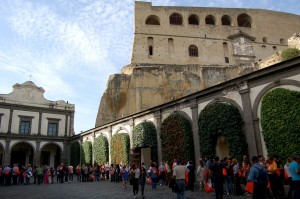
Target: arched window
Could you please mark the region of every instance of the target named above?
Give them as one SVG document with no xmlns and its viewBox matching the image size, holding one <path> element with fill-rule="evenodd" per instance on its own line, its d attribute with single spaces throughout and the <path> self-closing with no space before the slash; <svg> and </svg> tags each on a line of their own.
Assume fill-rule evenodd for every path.
<svg viewBox="0 0 300 199">
<path fill-rule="evenodd" d="M 209 16 L 206 16 L 205 20 L 206 24 L 211 25 L 215 25 L 215 17 L 211 15 L 207 15 Z"/>
<path fill-rule="evenodd" d="M 174 14 L 171 14 L 169 18 L 170 22 L 170 24 L 175 25 L 182 25 L 182 19 L 181 15 L 177 13 L 172 13 Z"/>
<path fill-rule="evenodd" d="M 280 44 L 285 44 L 285 41 L 282 37 L 280 40 Z"/>
<path fill-rule="evenodd" d="M 188 19 L 189 24 L 194 25 L 199 25 L 199 20 L 198 16 L 193 14 L 194 15 L 191 15 Z"/>
<path fill-rule="evenodd" d="M 224 15 L 223 17 L 222 15 L 221 22 L 222 20 L 222 25 L 232 26 L 231 25 L 231 20 L 230 16 L 226 15 Z"/>
<path fill-rule="evenodd" d="M 192 57 L 198 57 L 198 50 L 197 46 L 193 45 L 190 45 L 189 48 L 189 56 Z"/>
<path fill-rule="evenodd" d="M 267 43 L 267 38 L 265 37 L 263 37 L 262 40 L 264 43 Z"/>
<path fill-rule="evenodd" d="M 151 15 L 147 17 L 146 22 L 147 25 L 160 25 L 160 20 L 158 16 L 154 15 Z"/>
<path fill-rule="evenodd" d="M 241 27 L 247 27 L 251 28 L 251 25 L 252 21 L 250 16 L 246 14 L 240 14 L 237 18 L 238 26 Z"/>
<path fill-rule="evenodd" d="M 169 38 L 168 41 L 168 48 L 169 56 L 171 59 L 174 55 L 174 42 L 172 38 Z"/>
<path fill-rule="evenodd" d="M 277 47 L 275 46 L 271 47 L 273 48 L 273 51 L 277 51 Z"/>
</svg>

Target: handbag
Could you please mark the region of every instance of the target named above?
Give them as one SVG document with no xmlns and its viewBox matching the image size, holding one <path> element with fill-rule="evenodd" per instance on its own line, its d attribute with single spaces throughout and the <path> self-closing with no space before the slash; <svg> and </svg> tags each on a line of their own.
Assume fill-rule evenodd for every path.
<svg viewBox="0 0 300 199">
<path fill-rule="evenodd" d="M 133 185 L 135 181 L 135 174 L 134 173 L 130 175 L 129 181 L 130 185 Z"/>
</svg>

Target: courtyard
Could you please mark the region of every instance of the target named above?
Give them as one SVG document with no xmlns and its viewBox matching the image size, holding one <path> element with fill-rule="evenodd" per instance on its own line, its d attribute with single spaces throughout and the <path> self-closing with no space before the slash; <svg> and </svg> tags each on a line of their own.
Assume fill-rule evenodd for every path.
<svg viewBox="0 0 300 199">
<path fill-rule="evenodd" d="M 48 199 L 52 198 L 59 199 L 61 198 L 66 199 L 87 198 L 91 199 L 95 198 L 108 199 L 133 199 L 132 186 L 128 185 L 126 190 L 122 188 L 122 183 L 117 183 L 105 181 L 95 182 L 78 182 L 74 181 L 73 183 L 64 183 L 62 184 L 58 183 L 50 184 L 45 184 L 35 185 L 37 184 L 11 186 L 7 187 L 0 187 L 1 198 L 6 199 L 10 198 L 19 199 L 19 198 L 26 199 Z M 176 199 L 176 194 L 171 191 L 167 186 L 160 186 L 158 185 L 156 190 L 152 190 L 150 185 L 145 185 L 145 195 L 147 199 Z M 209 193 L 194 191 L 196 192 L 187 191 L 186 193 L 187 199 L 199 199 L 197 198 L 211 199 L 215 198 L 214 193 Z M 238 199 L 247 198 L 251 198 L 246 196 L 231 196 L 230 198 Z M 140 189 L 137 198 L 142 199 Z"/>
</svg>

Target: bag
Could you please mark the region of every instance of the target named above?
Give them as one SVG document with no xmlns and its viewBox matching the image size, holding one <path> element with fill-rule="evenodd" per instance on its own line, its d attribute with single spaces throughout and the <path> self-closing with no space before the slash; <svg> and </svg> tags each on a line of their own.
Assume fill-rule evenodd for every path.
<svg viewBox="0 0 300 199">
<path fill-rule="evenodd" d="M 130 185 L 133 185 L 135 181 L 135 174 L 134 173 L 130 175 L 129 181 Z"/>
<path fill-rule="evenodd" d="M 9 170 L 6 170 L 5 173 L 5 175 L 9 175 Z"/>
<path fill-rule="evenodd" d="M 242 174 L 241 169 L 238 169 L 238 176 L 241 177 L 242 177 Z"/>
<path fill-rule="evenodd" d="M 263 185 L 261 184 L 265 184 L 267 187 L 268 181 L 268 176 L 267 172 L 263 169 L 261 169 L 255 166 L 252 166 L 259 170 L 259 175 L 258 182 L 256 183 Z"/>
<path fill-rule="evenodd" d="M 227 176 L 227 172 L 225 168 L 222 169 L 223 176 Z"/>
<path fill-rule="evenodd" d="M 246 191 L 251 194 L 253 193 L 254 183 L 255 182 L 247 182 L 245 189 L 245 191 Z"/>
<path fill-rule="evenodd" d="M 175 194 L 178 190 L 177 184 L 175 180 L 173 180 L 170 182 L 171 186 L 172 192 L 175 192 Z"/>
<path fill-rule="evenodd" d="M 16 169 L 16 174 L 19 175 L 20 175 L 20 170 L 18 169 Z"/>
<path fill-rule="evenodd" d="M 206 193 L 212 192 L 213 191 L 213 187 L 210 178 L 205 184 L 205 189 Z"/>
<path fill-rule="evenodd" d="M 152 184 L 152 179 L 150 178 L 148 178 L 147 181 L 148 184 Z"/>
</svg>

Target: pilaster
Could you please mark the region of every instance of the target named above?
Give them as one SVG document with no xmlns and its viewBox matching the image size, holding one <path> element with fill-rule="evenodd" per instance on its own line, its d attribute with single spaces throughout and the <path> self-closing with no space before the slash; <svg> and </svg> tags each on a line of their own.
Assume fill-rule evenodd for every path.
<svg viewBox="0 0 300 199">
<path fill-rule="evenodd" d="M 190 107 L 192 112 L 192 126 L 193 136 L 194 144 L 195 160 L 195 164 L 196 164 L 201 156 L 200 149 L 200 144 L 198 130 L 199 132 L 198 121 L 198 107 L 197 100 L 193 100 L 191 103 Z"/>
<path fill-rule="evenodd" d="M 162 116 L 160 111 L 158 111 L 154 113 L 156 127 L 157 133 L 157 144 L 158 158 L 158 162 L 161 162 L 162 160 L 162 155 L 161 140 L 161 128 L 162 120 Z"/>
</svg>

